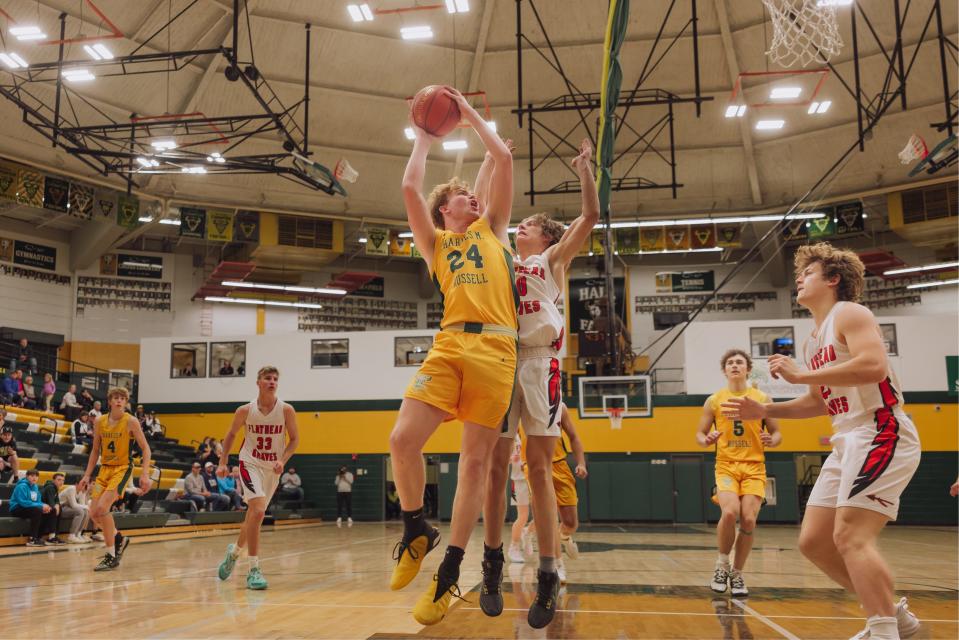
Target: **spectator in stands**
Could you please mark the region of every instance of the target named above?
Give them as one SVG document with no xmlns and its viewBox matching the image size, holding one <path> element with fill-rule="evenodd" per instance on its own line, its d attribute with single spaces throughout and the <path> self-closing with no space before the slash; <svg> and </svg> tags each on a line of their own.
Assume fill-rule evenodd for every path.
<svg viewBox="0 0 959 640">
<path fill-rule="evenodd" d="M 231 471 L 230 475 L 221 478 L 217 477 L 217 481 L 220 493 L 230 499 L 233 510 L 238 511 L 243 509 L 243 501 L 236 489 L 239 478 L 239 468 L 235 465 Z"/>
<path fill-rule="evenodd" d="M 4 420 L 7 413 L 5 409 L 0 408 L 0 475 L 7 472 L 11 473 L 8 484 L 13 484 L 18 480 L 19 462 L 17 454 L 17 446 L 13 434 L 13 429 L 9 426 L 4 424 Z"/>
<path fill-rule="evenodd" d="M 32 375 L 27 375 L 23 382 L 23 404 L 25 408 L 32 409 L 36 409 L 39 405 Z"/>
<path fill-rule="evenodd" d="M 302 502 L 304 497 L 304 492 L 302 488 L 302 482 L 300 478 L 297 474 L 294 467 L 291 465 L 281 477 L 280 482 L 280 496 L 285 499 Z"/>
<path fill-rule="evenodd" d="M 194 462 L 191 471 L 184 480 L 184 498 L 193 502 L 197 510 L 201 510 L 207 505 L 206 492 L 206 487 L 201 474 L 202 465 L 198 462 Z"/>
<path fill-rule="evenodd" d="M 17 483 L 12 494 L 9 505 L 10 515 L 30 521 L 30 528 L 27 545 L 33 547 L 46 546 L 41 536 L 51 530 L 56 517 L 50 506 L 42 502 L 40 489 L 36 486 L 40 473 L 35 469 L 31 469 L 26 472 L 26 476 Z"/>
<path fill-rule="evenodd" d="M 399 498 L 394 482 L 389 482 L 387 487 L 386 496 L 386 519 L 389 520 L 400 517 L 401 511 Z"/>
<path fill-rule="evenodd" d="M 52 412 L 53 399 L 56 392 L 56 386 L 52 374 L 46 373 L 44 376 L 44 381 L 42 391 L 43 396 L 44 410 L 48 412 Z"/>
<path fill-rule="evenodd" d="M 196 461 L 200 463 L 201 467 L 207 462 L 213 450 L 211 445 L 212 437 L 206 436 L 197 447 Z"/>
<path fill-rule="evenodd" d="M 0 400 L 5 404 L 9 404 L 15 406 L 20 406 L 21 402 L 20 390 L 22 389 L 22 385 L 19 381 L 19 371 L 15 369 L 10 371 L 3 381 L 2 391 L 0 391 Z"/>
<path fill-rule="evenodd" d="M 82 535 L 89 521 L 89 499 L 86 493 L 77 494 L 75 484 L 61 488 L 59 496 L 61 507 L 61 517 L 71 519 L 70 530 L 67 540 L 69 544 L 82 544 L 90 541 Z"/>
<path fill-rule="evenodd" d="M 228 510 L 231 503 L 231 499 L 220 492 L 218 480 L 215 474 L 216 465 L 212 462 L 205 462 L 204 469 L 202 475 L 203 480 L 208 493 L 208 504 L 212 504 L 212 511 Z"/>
<path fill-rule="evenodd" d="M 93 402 L 93 407 L 88 411 L 92 423 L 93 422 L 102 415 L 102 406 L 101 401 L 97 400 Z"/>
<path fill-rule="evenodd" d="M 82 410 L 82 406 L 78 403 L 76 395 L 77 391 L 75 383 L 68 386 L 68 391 L 63 396 L 59 407 L 64 416 L 70 421 L 75 420 Z"/>
<path fill-rule="evenodd" d="M 141 425 L 145 422 L 146 418 L 146 413 L 142 404 L 138 404 L 135 411 L 134 415 L 141 424 Z"/>
<path fill-rule="evenodd" d="M 78 402 L 82 408 L 84 410 L 89 412 L 93 407 L 95 400 L 94 398 L 88 389 L 84 388 L 80 393 L 77 399 Z"/>
<path fill-rule="evenodd" d="M 78 444 L 91 445 L 93 440 L 93 421 L 87 411 L 81 411 L 78 419 L 73 422 L 72 427 L 74 442 Z"/>
<path fill-rule="evenodd" d="M 337 491 L 337 525 L 340 525 L 342 521 L 342 512 L 346 510 L 348 525 L 352 526 L 352 487 L 354 480 L 353 474 L 348 470 L 346 466 L 341 466 L 334 481 Z"/>
<path fill-rule="evenodd" d="M 222 444 L 214 438 L 211 438 L 210 444 L 211 452 L 205 464 L 206 465 L 212 463 L 215 469 L 219 465 L 223 454 Z"/>
<path fill-rule="evenodd" d="M 221 365 L 219 371 L 219 376 L 234 376 L 234 370 L 231 363 L 226 360 L 221 360 Z"/>
<path fill-rule="evenodd" d="M 155 439 L 162 435 L 162 427 L 154 412 L 150 411 L 147 415 L 143 422 L 144 427 L 144 431 L 148 438 Z"/>
<path fill-rule="evenodd" d="M 50 535 L 43 541 L 48 545 L 61 545 L 66 543 L 58 538 L 58 534 L 61 511 L 61 506 L 59 498 L 59 494 L 64 484 L 65 478 L 64 474 L 59 472 L 54 474 L 53 478 L 45 483 L 41 491 L 41 501 L 50 507 L 51 511 L 51 525 L 46 532 Z"/>
<path fill-rule="evenodd" d="M 241 362 L 236 371 L 237 376 L 245 376 L 245 361 L 241 361 Z"/>
<path fill-rule="evenodd" d="M 23 369 L 27 370 L 32 374 L 37 368 L 37 361 L 29 344 L 27 338 L 21 338 L 18 346 L 14 351 L 14 356 L 10 361 L 9 369 Z"/>
</svg>

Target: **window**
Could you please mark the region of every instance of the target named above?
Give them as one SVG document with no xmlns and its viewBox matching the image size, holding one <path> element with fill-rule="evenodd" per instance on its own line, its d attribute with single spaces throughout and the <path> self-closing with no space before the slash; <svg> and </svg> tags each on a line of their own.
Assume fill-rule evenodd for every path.
<svg viewBox="0 0 959 640">
<path fill-rule="evenodd" d="M 246 342 L 215 342 L 210 344 L 210 377 L 244 377 L 246 373 Z"/>
<path fill-rule="evenodd" d="M 341 367 L 345 368 L 349 366 L 349 339 L 320 339 L 311 341 L 311 368 L 322 368 Z"/>
<path fill-rule="evenodd" d="M 171 349 L 171 378 L 206 377 L 207 349 L 207 343 L 174 343 Z"/>
<path fill-rule="evenodd" d="M 898 350 L 896 326 L 895 324 L 879 324 L 882 335 L 882 338 L 886 348 L 888 355 L 897 356 L 898 354 Z"/>
<path fill-rule="evenodd" d="M 751 357 L 756 358 L 764 358 L 774 354 L 786 355 L 791 357 L 795 355 L 794 331 L 792 327 L 755 327 L 750 329 Z"/>
<path fill-rule="evenodd" d="M 396 337 L 394 340 L 394 358 L 395 366 L 417 366 L 425 360 L 432 345 L 433 339 L 431 336 L 418 336 L 414 337 Z"/>
</svg>

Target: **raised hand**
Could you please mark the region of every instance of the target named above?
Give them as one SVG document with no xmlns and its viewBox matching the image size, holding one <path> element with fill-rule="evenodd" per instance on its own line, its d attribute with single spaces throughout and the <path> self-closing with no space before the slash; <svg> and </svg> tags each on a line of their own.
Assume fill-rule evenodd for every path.
<svg viewBox="0 0 959 640">
<path fill-rule="evenodd" d="M 787 356 L 777 354 L 769 357 L 768 362 L 769 371 L 771 376 L 776 379 L 783 379 L 791 383 L 797 383 L 801 382 L 803 372 L 799 367 L 795 360 Z"/>
<path fill-rule="evenodd" d="M 573 158 L 571 164 L 574 169 L 578 171 L 591 171 L 591 166 L 590 162 L 592 155 L 592 147 L 588 139 L 584 139 L 581 144 L 580 151 L 578 155 Z"/>
</svg>

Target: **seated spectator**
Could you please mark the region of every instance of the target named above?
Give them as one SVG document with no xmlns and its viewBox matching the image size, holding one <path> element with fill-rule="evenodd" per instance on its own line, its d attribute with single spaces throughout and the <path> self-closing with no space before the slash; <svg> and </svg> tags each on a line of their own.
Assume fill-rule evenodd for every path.
<svg viewBox="0 0 959 640">
<path fill-rule="evenodd" d="M 87 411 L 82 411 L 78 419 L 73 422 L 72 427 L 73 439 L 76 444 L 91 445 L 93 440 L 93 421 Z"/>
<path fill-rule="evenodd" d="M 237 376 L 245 376 L 245 361 L 241 361 L 240 365 L 237 368 L 236 372 Z"/>
<path fill-rule="evenodd" d="M 198 446 L 196 456 L 196 460 L 200 463 L 201 467 L 207 462 L 213 450 L 210 442 L 214 439 L 208 436 L 204 438 Z"/>
<path fill-rule="evenodd" d="M 22 385 L 19 380 L 20 371 L 13 368 L 3 380 L 2 389 L 0 389 L 0 402 L 15 406 L 20 406 L 22 402 L 21 393 Z"/>
<path fill-rule="evenodd" d="M 394 482 L 389 482 L 386 493 L 386 519 L 389 520 L 400 517 L 401 511 L 399 498 Z"/>
<path fill-rule="evenodd" d="M 31 374 L 37 370 L 37 361 L 29 344 L 27 338 L 21 338 L 18 346 L 14 351 L 14 356 L 10 361 L 9 369 L 13 370 L 16 369 L 26 370 Z"/>
<path fill-rule="evenodd" d="M 10 473 L 8 484 L 13 484 L 18 481 L 19 463 L 17 452 L 17 445 L 13 436 L 13 432 L 12 428 L 4 424 L 4 419 L 7 413 L 5 409 L 0 408 L 0 476 L 6 473 Z"/>
<path fill-rule="evenodd" d="M 64 474 L 59 472 L 54 474 L 53 478 L 45 483 L 41 491 L 41 498 L 42 502 L 50 507 L 53 515 L 51 519 L 52 525 L 48 531 L 48 537 L 44 539 L 45 544 L 50 545 L 61 545 L 66 543 L 59 539 L 58 535 L 61 512 L 61 505 L 59 499 L 59 494 L 64 484 L 65 478 Z"/>
<path fill-rule="evenodd" d="M 226 360 L 221 360 L 221 365 L 219 371 L 219 376 L 234 376 L 234 370 L 230 362 Z"/>
<path fill-rule="evenodd" d="M 61 488 L 59 497 L 61 508 L 61 518 L 71 518 L 70 532 L 66 541 L 70 544 L 82 544 L 90 541 L 82 535 L 89 521 L 89 499 L 87 493 L 77 493 L 75 484 Z"/>
<path fill-rule="evenodd" d="M 30 409 L 38 409 L 39 404 L 33 378 L 31 375 L 27 375 L 23 381 L 23 407 Z"/>
<path fill-rule="evenodd" d="M 83 410 L 90 411 L 93 407 L 95 400 L 94 398 L 88 389 L 84 388 L 80 393 L 77 399 L 78 402 L 83 409 Z"/>
<path fill-rule="evenodd" d="M 56 392 L 56 386 L 52 374 L 46 373 L 44 376 L 44 381 L 42 389 L 43 399 L 43 407 L 45 411 L 52 412 L 53 399 Z"/>
<path fill-rule="evenodd" d="M 101 401 L 97 400 L 93 402 L 93 407 L 88 411 L 91 421 L 91 425 L 98 418 L 103 415 L 102 410 L 102 406 Z"/>
<path fill-rule="evenodd" d="M 199 462 L 195 462 L 192 467 L 191 472 L 184 480 L 184 485 L 185 493 L 184 498 L 192 501 L 197 509 L 201 510 L 209 506 L 209 510 L 213 510 L 212 505 L 217 504 L 221 504 L 220 499 L 224 499 L 228 505 L 229 499 L 218 494 L 213 494 L 208 490 L 205 478 L 201 472 L 202 467 Z"/>
<path fill-rule="evenodd" d="M 219 492 L 230 499 L 234 511 L 243 510 L 243 503 L 242 499 L 237 491 L 237 483 L 239 480 L 239 468 L 234 465 L 230 474 L 224 477 L 217 477 Z"/>
<path fill-rule="evenodd" d="M 216 467 L 213 462 L 206 462 L 202 475 L 206 488 L 209 494 L 208 502 L 212 505 L 212 511 L 228 510 L 232 501 L 229 497 L 221 493 L 219 488 L 218 479 L 215 474 Z"/>
<path fill-rule="evenodd" d="M 75 383 L 68 386 L 68 391 L 63 396 L 59 408 L 67 420 L 73 421 L 77 418 L 82 410 L 82 406 L 78 403 L 76 395 L 77 391 Z"/>
<path fill-rule="evenodd" d="M 138 404 L 134 413 L 134 415 L 141 424 L 142 426 L 146 419 L 146 415 L 143 404 Z"/>
<path fill-rule="evenodd" d="M 10 515 L 30 521 L 30 528 L 28 536 L 27 546 L 36 547 L 45 546 L 42 536 L 54 529 L 56 516 L 50 506 L 41 500 L 41 493 L 37 485 L 39 474 L 36 468 L 26 471 L 26 476 L 17 483 L 12 494 L 9 505 Z"/>
<path fill-rule="evenodd" d="M 210 442 L 211 452 L 203 466 L 211 464 L 216 468 L 220 463 L 223 452 L 222 444 L 212 437 Z"/>
<path fill-rule="evenodd" d="M 162 436 L 162 426 L 156 417 L 155 413 L 151 411 L 146 416 L 142 424 L 145 435 L 150 439 L 155 439 Z"/>
<path fill-rule="evenodd" d="M 302 487 L 302 482 L 300 478 L 297 474 L 294 467 L 290 466 L 281 477 L 280 482 L 280 493 L 283 498 L 302 502 L 304 495 Z"/>
</svg>

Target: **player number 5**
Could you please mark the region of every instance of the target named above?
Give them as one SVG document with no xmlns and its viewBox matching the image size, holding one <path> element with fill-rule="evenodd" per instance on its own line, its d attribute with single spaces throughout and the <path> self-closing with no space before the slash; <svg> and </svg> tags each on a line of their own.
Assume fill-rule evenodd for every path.
<svg viewBox="0 0 959 640">
<path fill-rule="evenodd" d="M 733 432 L 735 436 L 742 436 L 744 432 L 744 426 L 741 420 L 735 420 L 734 423 L 734 428 Z"/>
</svg>

